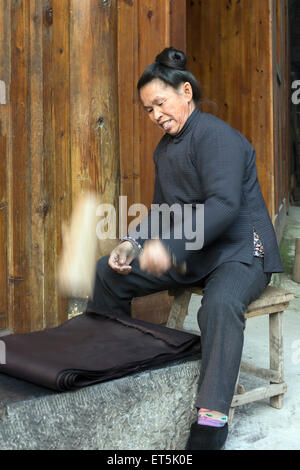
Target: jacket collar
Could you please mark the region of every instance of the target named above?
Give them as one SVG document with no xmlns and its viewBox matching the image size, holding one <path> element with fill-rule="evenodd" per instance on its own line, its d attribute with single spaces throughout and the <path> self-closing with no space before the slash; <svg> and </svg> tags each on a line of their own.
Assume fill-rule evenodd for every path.
<svg viewBox="0 0 300 470">
<path fill-rule="evenodd" d="M 200 110 L 196 107 L 186 121 L 184 125 L 180 131 L 175 135 L 174 136 L 170 135 L 169 136 L 171 141 L 172 141 L 176 144 L 180 142 L 187 133 L 192 129 L 193 125 L 200 113 Z"/>
</svg>

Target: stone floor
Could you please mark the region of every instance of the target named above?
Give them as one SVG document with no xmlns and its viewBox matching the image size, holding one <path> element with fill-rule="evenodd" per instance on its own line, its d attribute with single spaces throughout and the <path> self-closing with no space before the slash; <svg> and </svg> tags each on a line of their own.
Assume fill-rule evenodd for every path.
<svg viewBox="0 0 300 470">
<path fill-rule="evenodd" d="M 292 206 L 290 208 L 280 247 L 285 273 L 273 275 L 271 283 L 281 287 L 293 293 L 295 297 L 284 315 L 284 344 L 285 380 L 288 384 L 288 390 L 285 396 L 283 408 L 279 410 L 270 407 L 268 399 L 238 407 L 235 412 L 233 423 L 227 441 L 225 450 L 300 450 L 300 285 L 292 280 L 292 274 L 295 250 L 295 238 L 300 238 L 300 207 Z M 245 340 L 243 356 L 243 360 L 262 367 L 268 367 L 268 317 L 257 317 L 248 320 L 245 332 Z M 194 330 L 198 329 L 195 319 L 195 313 L 201 300 L 199 296 L 193 295 L 190 303 L 189 312 L 184 327 L 189 330 Z M 256 386 L 262 386 L 267 382 L 241 374 L 240 382 L 245 386 L 246 390 Z"/>
</svg>

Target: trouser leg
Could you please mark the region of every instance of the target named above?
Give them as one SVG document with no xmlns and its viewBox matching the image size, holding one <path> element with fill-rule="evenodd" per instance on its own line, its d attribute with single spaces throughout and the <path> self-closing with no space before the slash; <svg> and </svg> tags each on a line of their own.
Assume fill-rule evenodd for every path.
<svg viewBox="0 0 300 470">
<path fill-rule="evenodd" d="M 108 264 L 109 256 L 104 256 L 98 260 L 97 264 L 94 290 L 93 295 L 88 301 L 87 309 L 105 309 L 130 315 L 131 313 L 131 302 L 133 298 L 143 296 L 171 288 L 178 287 L 178 283 L 167 273 L 159 277 L 150 275 L 140 269 L 138 261 L 134 260 L 131 264 L 132 270 L 128 275 L 122 275 L 113 270 Z"/>
<path fill-rule="evenodd" d="M 228 262 L 221 265 L 206 278 L 204 292 L 201 306 L 198 312 L 198 322 L 201 334 L 202 357 L 198 391 L 195 403 L 197 408 L 205 408 L 221 412 L 228 415 L 233 396 L 241 360 L 243 346 L 245 322 L 244 316 L 245 310 L 251 302 L 258 298 L 269 282 L 271 276 L 263 272 L 262 260 L 255 258 L 253 264 L 249 265 L 238 262 Z"/>
</svg>

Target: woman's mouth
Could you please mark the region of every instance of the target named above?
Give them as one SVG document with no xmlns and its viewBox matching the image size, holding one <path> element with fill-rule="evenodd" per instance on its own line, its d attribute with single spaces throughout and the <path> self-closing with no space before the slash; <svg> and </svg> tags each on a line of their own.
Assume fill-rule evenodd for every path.
<svg viewBox="0 0 300 470">
<path fill-rule="evenodd" d="M 160 126 L 166 131 L 167 131 L 171 128 L 172 124 L 172 120 L 169 120 L 165 122 Z"/>
</svg>

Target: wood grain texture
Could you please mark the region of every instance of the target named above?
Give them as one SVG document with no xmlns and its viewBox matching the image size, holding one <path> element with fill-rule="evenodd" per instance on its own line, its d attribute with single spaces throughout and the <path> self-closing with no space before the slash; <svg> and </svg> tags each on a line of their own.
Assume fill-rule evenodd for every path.
<svg viewBox="0 0 300 470">
<path fill-rule="evenodd" d="M 10 250 L 9 281 L 13 298 L 10 315 L 10 322 L 14 325 L 13 331 L 30 331 L 31 327 L 30 293 L 30 241 L 31 237 L 30 230 L 30 187 L 28 183 L 30 179 L 29 139 L 30 119 L 28 80 L 29 66 L 29 3 L 13 0 L 11 10 L 11 30 L 12 46 L 11 69 L 11 119 L 13 130 L 11 137 L 11 188 L 10 195 L 12 202 L 11 224 L 12 230 L 12 237 L 9 249 Z"/>
<path fill-rule="evenodd" d="M 42 91 L 43 115 L 43 187 L 40 192 L 40 203 L 38 211 L 43 221 L 44 233 L 44 263 L 46 267 L 44 271 L 44 314 L 43 319 L 44 327 L 49 327 L 62 322 L 66 317 L 66 300 L 58 296 L 56 275 L 59 256 L 62 247 L 61 232 L 62 221 L 68 221 L 71 205 L 70 149 L 69 126 L 69 85 L 70 81 L 69 46 L 69 1 L 61 2 L 57 0 L 45 0 L 43 4 L 43 15 L 42 19 L 43 27 L 43 53 L 42 57 L 43 71 L 43 87 Z"/>
<path fill-rule="evenodd" d="M 29 34 L 30 44 L 29 49 L 30 71 L 30 79 L 28 84 L 29 92 L 29 115 L 30 119 L 29 136 L 29 146 L 28 150 L 30 161 L 30 166 L 31 172 L 29 181 L 34 182 L 31 186 L 30 191 L 30 207 L 31 241 L 27 255 L 30 259 L 30 293 L 31 319 L 30 330 L 37 330 L 42 329 L 44 325 L 44 275 L 45 271 L 44 258 L 44 224 L 43 215 L 41 209 L 41 201 L 44 182 L 43 175 L 43 69 L 42 54 L 43 50 L 42 37 L 42 3 L 38 0 L 30 0 L 29 5 Z"/>
<path fill-rule="evenodd" d="M 2 46 L 0 49 L 0 79 L 3 83 L 5 88 L 5 104 L 0 104 L 0 330 L 8 329 L 8 314 L 10 298 L 9 296 L 8 273 L 9 227 L 8 223 L 10 210 L 9 209 L 9 166 L 10 144 L 10 105 L 9 101 L 11 77 L 10 54 L 11 53 L 10 24 L 11 15 L 10 8 L 10 0 L 0 0 L 0 43 Z"/>
</svg>

